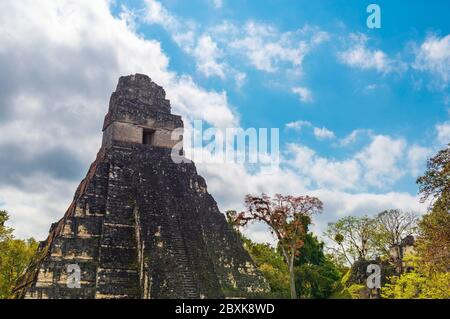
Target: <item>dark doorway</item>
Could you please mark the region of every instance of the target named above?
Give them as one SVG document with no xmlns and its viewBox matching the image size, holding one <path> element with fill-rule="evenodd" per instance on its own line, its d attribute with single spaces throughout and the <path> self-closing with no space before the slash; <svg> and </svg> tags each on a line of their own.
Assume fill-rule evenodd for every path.
<svg viewBox="0 0 450 319">
<path fill-rule="evenodd" d="M 154 141 L 154 137 L 155 131 L 153 130 L 144 130 L 143 133 L 143 144 L 148 145 L 153 145 Z"/>
</svg>

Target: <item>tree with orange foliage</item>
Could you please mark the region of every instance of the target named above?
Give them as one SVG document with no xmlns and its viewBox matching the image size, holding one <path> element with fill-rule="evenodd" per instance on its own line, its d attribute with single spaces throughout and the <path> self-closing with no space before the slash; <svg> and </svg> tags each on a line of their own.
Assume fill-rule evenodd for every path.
<svg viewBox="0 0 450 319">
<path fill-rule="evenodd" d="M 291 299 L 297 299 L 295 283 L 294 263 L 295 257 L 299 255 L 301 247 L 304 245 L 304 239 L 307 233 L 311 220 L 312 215 L 323 212 L 323 204 L 317 197 L 303 196 L 285 196 L 278 194 L 272 198 L 264 193 L 260 196 L 247 195 L 245 199 L 246 210 L 240 213 L 232 212 L 228 212 L 227 216 L 231 224 L 241 226 L 245 226 L 249 223 L 255 221 L 264 223 L 269 226 L 271 233 L 278 239 L 278 244 L 288 268 L 290 276 Z"/>
</svg>

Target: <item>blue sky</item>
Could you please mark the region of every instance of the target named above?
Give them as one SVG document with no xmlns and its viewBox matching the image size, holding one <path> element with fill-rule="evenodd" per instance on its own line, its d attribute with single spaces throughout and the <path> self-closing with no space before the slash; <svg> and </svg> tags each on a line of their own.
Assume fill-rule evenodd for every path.
<svg viewBox="0 0 450 319">
<path fill-rule="evenodd" d="M 239 111 L 242 127 L 284 127 L 288 122 L 307 121 L 320 128 L 324 127 L 334 133 L 335 139 L 318 141 L 311 130 L 282 130 L 281 144 L 299 142 L 312 148 L 321 156 L 343 160 L 354 152 L 356 147 L 339 147 L 336 141 L 344 138 L 356 130 L 369 130 L 376 134 L 388 135 L 397 138 L 405 138 L 408 142 L 428 147 L 435 133 L 435 125 L 448 118 L 449 90 L 446 82 L 444 89 L 434 82 L 436 75 L 414 69 L 416 55 L 413 51 L 431 36 L 442 37 L 450 32 L 449 14 L 450 2 L 438 1 L 432 4 L 426 1 L 378 1 L 382 11 L 382 29 L 369 29 L 366 24 L 368 1 L 219 1 L 220 6 L 209 0 L 179 1 L 161 1 L 168 14 L 183 23 L 193 22 L 198 36 L 214 34 L 210 29 L 228 22 L 240 29 L 250 22 L 274 28 L 280 34 L 301 29 L 308 26 L 327 33 L 329 38 L 306 54 L 300 68 L 301 74 L 287 75 L 294 67 L 288 63 L 280 63 L 276 71 L 261 70 L 235 54 L 223 53 L 220 63 L 228 63 L 246 75 L 245 83 L 238 88 L 233 78 L 207 75 L 196 68 L 196 58 L 186 52 L 173 38 L 174 30 L 169 30 L 164 23 L 148 21 L 137 26 L 144 37 L 159 39 L 163 49 L 171 59 L 171 67 L 181 73 L 189 73 L 202 87 L 227 92 L 230 103 Z M 392 71 L 386 71 L 375 68 L 352 67 L 339 60 L 339 53 L 349 48 L 348 43 L 351 33 L 367 36 L 365 47 L 369 52 L 379 50 L 392 60 Z M 389 188 L 414 193 L 416 189 L 415 176 L 406 176 Z M 299 86 L 307 88 L 313 95 L 313 102 L 300 101 L 291 88 Z M 141 1 L 128 1 L 124 5 L 138 13 L 149 9 Z M 226 52 L 225 44 L 218 43 L 218 49 Z M 122 3 L 116 7 L 118 15 L 123 11 Z"/>
<path fill-rule="evenodd" d="M 263 192 L 317 195 L 324 201 L 325 211 L 315 222 L 315 231 L 320 233 L 328 222 L 344 215 L 369 215 L 390 207 L 423 212 L 426 208 L 417 198 L 416 177 L 423 172 L 427 158 L 450 141 L 450 18 L 450 1 L 375 1 L 381 8 L 381 29 L 369 29 L 366 24 L 368 1 L 300 1 L 166 0 L 100 1 L 45 0 L 41 2 L 5 0 L 0 16 L 0 107 L 0 208 L 8 209 L 18 236 L 44 238 L 50 224 L 61 217 L 100 145 L 102 119 L 106 111 L 107 103 L 119 76 L 134 73 L 145 73 L 165 88 L 175 113 L 182 115 L 188 128 L 195 119 L 203 120 L 209 127 L 280 128 L 281 170 L 275 175 L 266 175 L 251 171 L 240 165 L 196 165 L 222 210 L 240 208 L 245 194 Z M 268 240 L 265 231 L 258 227 L 249 229 L 249 235 L 258 240 Z"/>
</svg>

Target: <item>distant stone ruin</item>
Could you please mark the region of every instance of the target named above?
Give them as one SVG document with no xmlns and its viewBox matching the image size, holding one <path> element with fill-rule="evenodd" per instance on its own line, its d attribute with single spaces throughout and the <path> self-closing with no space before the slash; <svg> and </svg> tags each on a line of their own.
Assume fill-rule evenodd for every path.
<svg viewBox="0 0 450 319">
<path fill-rule="evenodd" d="M 73 201 L 62 219 L 51 227 L 47 240 L 42 243 L 26 273 L 19 281 L 15 289 L 17 298 L 145 298 L 207 298 L 240 297 L 269 291 L 268 284 L 258 271 L 243 245 L 239 236 L 227 223 L 213 198 L 207 191 L 205 180 L 199 176 L 193 163 L 175 164 L 171 157 L 172 147 L 182 140 L 171 140 L 172 131 L 183 126 L 182 117 L 171 114 L 170 102 L 165 99 L 165 91 L 145 75 L 137 74 L 120 78 L 116 91 L 112 94 L 103 129 L 103 142 L 96 159 L 78 188 Z"/>
<path fill-rule="evenodd" d="M 389 255 L 391 263 L 395 266 L 396 270 L 396 274 L 399 275 L 405 272 L 409 272 L 413 269 L 412 264 L 405 260 L 406 255 L 414 255 L 416 251 L 415 248 L 415 239 L 413 235 L 409 235 L 401 240 L 400 244 L 394 245 L 390 247 Z"/>
</svg>

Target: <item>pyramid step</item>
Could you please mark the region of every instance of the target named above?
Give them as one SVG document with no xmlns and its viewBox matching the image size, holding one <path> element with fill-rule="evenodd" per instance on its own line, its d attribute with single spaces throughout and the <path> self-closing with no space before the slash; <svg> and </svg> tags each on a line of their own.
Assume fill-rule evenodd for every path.
<svg viewBox="0 0 450 319">
<path fill-rule="evenodd" d="M 187 252 L 187 247 L 183 236 L 178 225 L 177 219 L 171 219 L 169 223 L 166 219 L 160 223 L 161 227 L 165 228 L 169 238 L 170 246 L 172 249 L 177 266 L 181 281 L 181 286 L 183 289 L 185 298 L 189 298 L 198 299 L 200 296 L 197 283 L 192 272 L 190 259 Z"/>
</svg>

